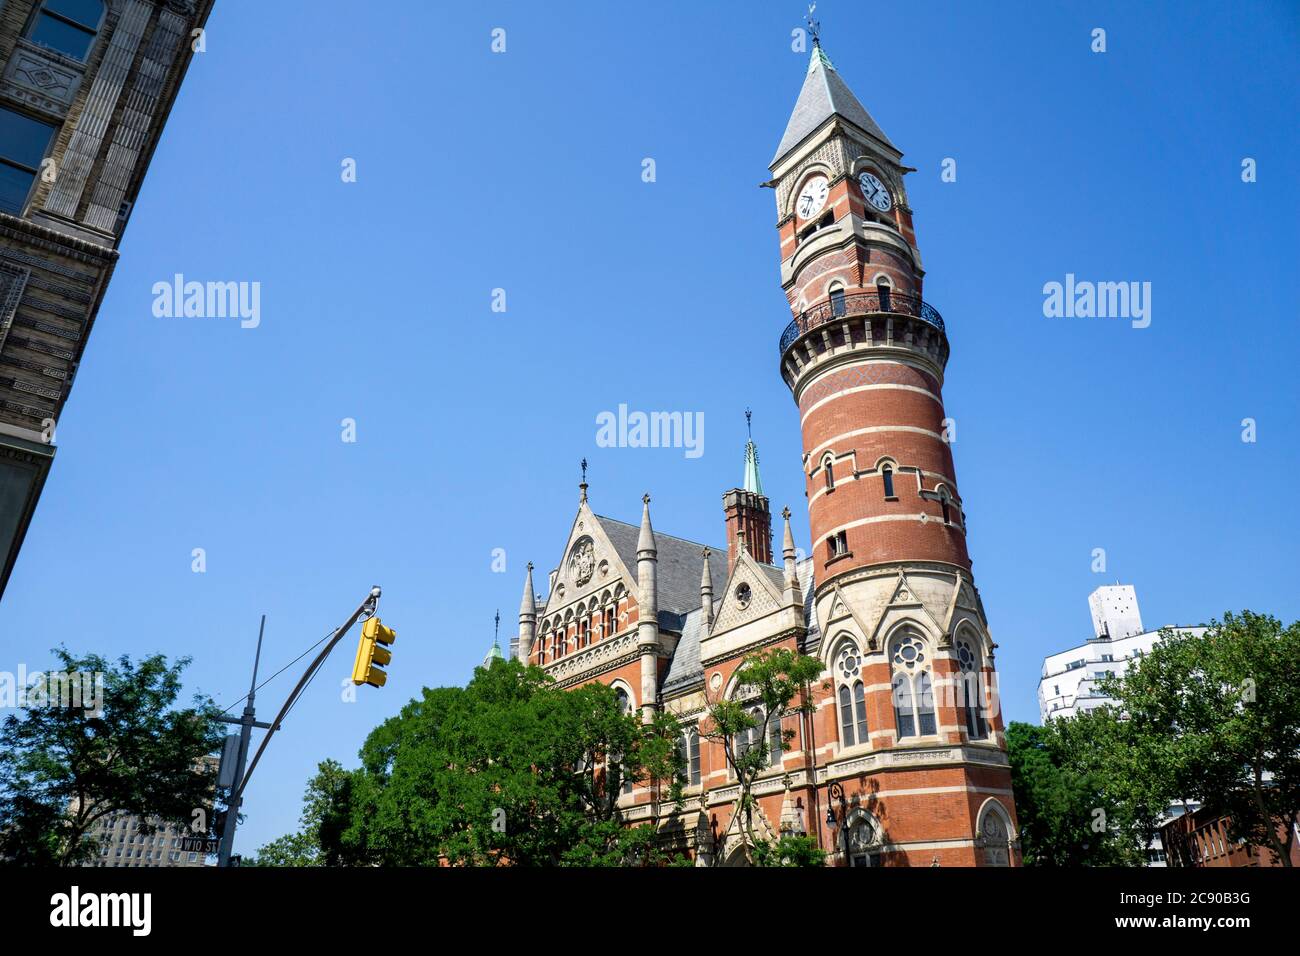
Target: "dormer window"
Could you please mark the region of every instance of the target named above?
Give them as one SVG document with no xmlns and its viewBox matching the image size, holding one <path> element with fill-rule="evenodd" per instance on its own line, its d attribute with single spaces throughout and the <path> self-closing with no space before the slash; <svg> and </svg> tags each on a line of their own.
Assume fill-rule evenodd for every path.
<svg viewBox="0 0 1300 956">
<path fill-rule="evenodd" d="M 27 36 L 33 42 L 81 62 L 85 62 L 99 30 L 104 14 L 103 0 L 44 0 L 32 21 Z"/>
</svg>

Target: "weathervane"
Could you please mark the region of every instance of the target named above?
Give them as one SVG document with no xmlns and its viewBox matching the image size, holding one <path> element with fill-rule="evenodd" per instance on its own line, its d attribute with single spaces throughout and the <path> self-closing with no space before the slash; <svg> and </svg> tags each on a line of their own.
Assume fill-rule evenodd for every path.
<svg viewBox="0 0 1300 956">
<path fill-rule="evenodd" d="M 747 423 L 747 430 L 749 439 L 752 441 L 752 409 L 746 408 L 745 415 Z"/>
<path fill-rule="evenodd" d="M 585 484 L 586 481 L 586 474 L 588 465 L 587 461 L 585 457 L 581 460 L 582 480 Z"/>
<path fill-rule="evenodd" d="M 495 615 L 494 640 L 494 645 L 499 644 L 499 625 L 500 619 L 499 608 Z"/>
<path fill-rule="evenodd" d="M 819 21 L 814 18 L 814 14 L 816 7 L 816 1 L 809 4 L 806 20 L 813 40 L 814 46 L 819 47 L 820 43 L 819 35 L 820 27 Z"/>
<path fill-rule="evenodd" d="M 585 457 L 581 460 L 582 480 L 580 484 L 580 502 L 587 502 L 587 493 L 588 485 L 586 475 L 588 464 Z"/>
</svg>

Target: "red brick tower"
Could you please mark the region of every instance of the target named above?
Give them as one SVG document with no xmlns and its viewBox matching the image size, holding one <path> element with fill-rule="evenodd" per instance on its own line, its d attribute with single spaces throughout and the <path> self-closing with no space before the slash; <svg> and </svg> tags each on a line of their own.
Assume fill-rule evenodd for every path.
<svg viewBox="0 0 1300 956">
<path fill-rule="evenodd" d="M 771 167 L 778 208 L 782 284 L 795 316 L 780 340 L 782 374 L 800 410 L 812 544 L 814 603 L 820 653 L 834 678 L 833 705 L 819 708 L 815 739 L 829 759 L 826 780 L 840 784 L 846 803 L 828 792 L 823 798 L 841 815 L 857 813 L 859 842 L 887 831 L 878 855 L 909 864 L 995 864 L 1016 861 L 1015 821 L 993 667 L 994 647 L 970 569 L 962 500 L 958 490 L 941 390 L 949 349 L 942 317 L 922 297 L 923 272 L 903 179 L 902 155 L 853 95 L 816 42 L 803 89 Z M 842 859 L 873 860 L 871 852 L 851 853 L 846 842 Z M 855 831 L 852 819 L 840 835 Z"/>
</svg>

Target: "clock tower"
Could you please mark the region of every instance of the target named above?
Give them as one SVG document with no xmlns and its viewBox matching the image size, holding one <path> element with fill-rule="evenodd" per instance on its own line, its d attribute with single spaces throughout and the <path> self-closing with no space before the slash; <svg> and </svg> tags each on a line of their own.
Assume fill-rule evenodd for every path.
<svg viewBox="0 0 1300 956">
<path fill-rule="evenodd" d="M 906 187 L 902 154 L 854 95 L 816 40 L 803 86 L 771 166 L 778 213 L 782 286 L 794 315 L 780 340 L 780 371 L 799 409 L 812 544 L 813 604 L 820 654 L 834 678 L 833 700 L 818 710 L 817 742 L 835 741 L 825 772 L 828 806 L 835 809 L 837 785 L 846 803 L 888 825 L 890 843 L 905 853 L 909 864 L 1005 865 L 1016 862 L 1015 820 L 994 666 L 994 648 L 968 556 L 965 505 L 956 481 L 951 442 L 954 429 L 943 408 L 942 385 L 950 348 L 943 318 L 923 296 L 924 273 Z"/>
</svg>

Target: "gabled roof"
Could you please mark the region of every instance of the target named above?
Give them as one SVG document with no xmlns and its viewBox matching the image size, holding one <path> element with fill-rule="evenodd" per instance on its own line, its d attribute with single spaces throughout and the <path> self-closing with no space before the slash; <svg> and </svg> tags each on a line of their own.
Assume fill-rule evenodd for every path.
<svg viewBox="0 0 1300 956">
<path fill-rule="evenodd" d="M 657 553 L 656 579 L 660 625 L 679 632 L 687 613 L 701 606 L 700 585 L 703 567 L 703 544 L 656 532 L 654 536 Z M 596 519 L 623 563 L 632 575 L 636 574 L 639 527 L 612 518 L 596 515 Z M 727 574 L 727 555 L 725 549 L 711 548 L 710 569 L 714 581 L 725 581 Z"/>
<path fill-rule="evenodd" d="M 893 149 L 897 150 L 840 76 L 820 46 L 815 45 L 813 51 L 806 78 L 780 144 L 770 165 L 774 167 L 785 155 L 834 115 L 841 116 Z"/>
</svg>

